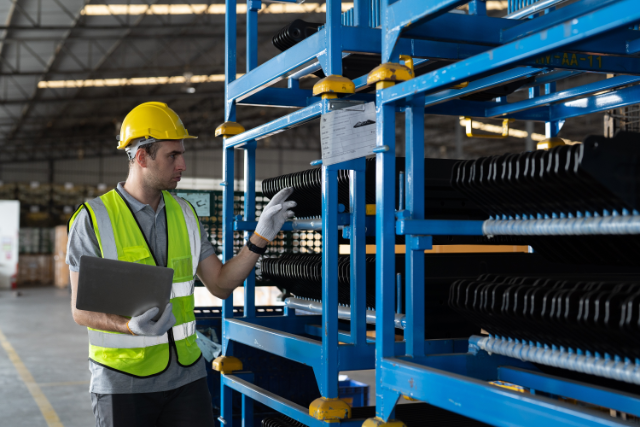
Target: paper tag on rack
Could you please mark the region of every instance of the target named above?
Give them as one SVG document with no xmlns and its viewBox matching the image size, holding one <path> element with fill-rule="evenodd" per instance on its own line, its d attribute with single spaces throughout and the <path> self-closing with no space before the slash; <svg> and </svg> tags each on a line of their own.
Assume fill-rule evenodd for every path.
<svg viewBox="0 0 640 427">
<path fill-rule="evenodd" d="M 322 115 L 320 127 L 323 165 L 329 165 L 370 155 L 376 146 L 376 119 L 375 102 L 349 107 Z"/>
</svg>

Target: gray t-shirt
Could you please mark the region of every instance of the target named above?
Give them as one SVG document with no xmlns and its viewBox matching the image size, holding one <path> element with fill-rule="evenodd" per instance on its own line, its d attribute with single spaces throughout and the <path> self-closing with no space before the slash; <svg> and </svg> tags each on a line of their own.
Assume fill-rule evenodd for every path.
<svg viewBox="0 0 640 427">
<path fill-rule="evenodd" d="M 145 378 L 137 378 L 102 366 L 90 361 L 89 368 L 92 374 L 89 392 L 101 394 L 124 394 L 168 391 L 190 383 L 206 376 L 204 357 L 190 367 L 183 367 L 178 364 L 175 350 L 172 349 L 170 363 L 167 369 L 159 375 Z M 149 244 L 152 251 L 161 265 L 166 265 L 167 255 L 167 231 L 166 218 L 163 211 L 165 206 L 162 198 L 156 213 L 151 206 L 140 202 L 124 190 L 122 181 L 117 187 L 120 192 L 131 208 Z M 77 216 L 69 233 L 66 263 L 70 266 L 70 271 L 79 272 L 80 257 L 84 255 L 97 257 L 101 256 L 98 242 L 88 213 L 83 209 Z M 201 249 L 200 262 L 216 252 L 208 240 L 203 226 L 200 224 L 201 236 Z"/>
</svg>

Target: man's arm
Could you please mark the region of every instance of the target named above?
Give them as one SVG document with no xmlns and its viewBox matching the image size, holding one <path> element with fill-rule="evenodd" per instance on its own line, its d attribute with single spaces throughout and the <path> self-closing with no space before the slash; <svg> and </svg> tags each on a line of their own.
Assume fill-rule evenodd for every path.
<svg viewBox="0 0 640 427">
<path fill-rule="evenodd" d="M 76 307 L 76 302 L 78 285 L 80 258 L 84 255 L 88 256 L 101 257 L 101 253 L 97 238 L 93 230 L 90 217 L 85 208 L 78 215 L 73 224 L 69 234 L 66 263 L 69 264 L 70 271 L 71 295 L 71 310 L 74 321 L 80 325 L 107 331 L 129 333 L 126 326 L 128 319 L 124 317 L 115 315 L 79 310 Z"/>
<path fill-rule="evenodd" d="M 130 332 L 127 327 L 128 318 L 122 316 L 110 314 L 87 311 L 77 309 L 76 304 L 79 274 L 78 272 L 70 271 L 71 292 L 71 308 L 74 321 L 79 325 L 101 330 L 125 333 L 129 334 Z"/>
<path fill-rule="evenodd" d="M 226 299 L 232 294 L 234 289 L 241 285 L 254 267 L 260 255 L 250 251 L 245 245 L 239 253 L 228 262 L 223 265 L 215 254 L 212 255 L 200 262 L 197 271 L 197 275 L 210 292 L 215 296 L 221 299 Z M 261 248 L 265 247 L 268 242 L 262 238 L 252 235 L 249 240 L 257 246 Z"/>
<path fill-rule="evenodd" d="M 236 287 L 240 286 L 252 270 L 260 255 L 250 251 L 245 245 L 239 253 L 228 262 L 223 265 L 216 255 L 212 255 L 200 261 L 197 271 L 197 275 L 213 295 L 222 299 L 228 298 Z M 293 217 L 294 213 L 290 209 L 296 206 L 296 201 L 285 201 L 293 192 L 293 188 L 285 188 L 276 194 L 262 212 L 254 234 L 250 237 L 250 241 L 258 247 L 263 248 L 276 237 L 287 219 Z"/>
</svg>

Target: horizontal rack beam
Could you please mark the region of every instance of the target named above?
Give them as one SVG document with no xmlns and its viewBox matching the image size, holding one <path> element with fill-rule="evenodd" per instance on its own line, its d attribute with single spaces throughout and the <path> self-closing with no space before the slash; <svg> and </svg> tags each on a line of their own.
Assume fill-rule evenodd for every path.
<svg viewBox="0 0 640 427">
<path fill-rule="evenodd" d="M 633 84 L 640 83 L 640 77 L 622 76 L 618 76 L 601 81 L 537 97 L 527 100 L 503 105 L 499 105 L 486 111 L 485 117 L 497 117 L 529 109 L 565 101 L 594 94 L 599 92 Z"/>
<path fill-rule="evenodd" d="M 289 417 L 299 421 L 310 427 L 326 427 L 328 423 L 315 419 L 309 415 L 309 409 L 281 397 L 249 382 L 235 375 L 221 375 L 222 384 L 231 388 Z M 364 420 L 346 420 L 334 425 L 349 427 L 361 427 Z"/>
<path fill-rule="evenodd" d="M 465 376 L 395 358 L 384 358 L 378 369 L 380 376 L 377 381 L 380 389 L 385 389 L 420 400 L 453 412 L 501 427 L 517 426 L 526 427 L 539 427 L 543 425 L 560 425 L 588 427 L 597 426 L 620 426 L 629 424 L 615 419 L 606 414 L 601 414 L 593 411 L 581 410 L 578 406 L 534 395 L 525 394 L 508 390 Z M 378 390 L 378 396 L 384 391 Z"/>
<path fill-rule="evenodd" d="M 327 101 L 319 101 L 305 108 L 299 110 L 270 122 L 244 132 L 238 135 L 224 139 L 224 148 L 240 147 L 249 142 L 261 139 L 288 129 L 292 128 L 319 117 L 323 110 L 323 104 Z"/>
<path fill-rule="evenodd" d="M 640 415 L 640 399 L 635 395 L 594 385 L 589 385 L 568 379 L 555 377 L 550 375 L 518 368 L 510 367 L 498 367 L 498 380 L 517 384 L 523 387 L 552 394 L 566 397 L 577 398 L 582 401 L 596 405 L 635 415 Z"/>
<path fill-rule="evenodd" d="M 417 220 L 401 219 L 396 222 L 396 235 L 429 235 L 433 236 L 442 235 L 461 236 L 459 235 L 478 236 L 483 235 L 483 225 L 485 221 L 479 220 Z"/>
<path fill-rule="evenodd" d="M 322 221 L 320 217 L 315 219 L 286 221 L 281 228 L 282 231 L 289 231 L 322 230 Z M 254 231 L 257 225 L 257 221 L 234 221 L 234 231 Z M 351 224 L 350 213 L 338 213 L 337 226 L 348 226 Z M 371 216 L 367 216 L 365 220 L 365 226 L 367 230 L 373 232 L 375 229 L 375 217 Z"/>
</svg>

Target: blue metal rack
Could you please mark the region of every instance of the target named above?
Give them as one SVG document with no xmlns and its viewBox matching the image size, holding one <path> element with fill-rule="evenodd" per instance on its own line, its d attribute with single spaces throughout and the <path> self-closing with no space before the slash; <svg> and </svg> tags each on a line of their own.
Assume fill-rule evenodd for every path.
<svg viewBox="0 0 640 427">
<path fill-rule="evenodd" d="M 356 92 L 368 85 L 366 75 L 353 80 L 356 93 L 343 95 L 348 99 L 376 103 L 377 137 L 376 266 L 376 344 L 367 341 L 364 296 L 365 219 L 364 192 L 364 158 L 322 168 L 322 220 L 286 224 L 287 229 L 323 229 L 323 293 L 322 316 L 296 316 L 294 310 L 287 310 L 284 316 L 259 317 L 254 308 L 254 274 L 246 280 L 244 316 L 234 318 L 231 300 L 223 305 L 223 353 L 231 357 L 235 341 L 312 366 L 323 398 L 334 399 L 338 396 L 338 371 L 376 368 L 377 400 L 376 418 L 365 421 L 367 426 L 402 425 L 392 421 L 397 400 L 403 395 L 498 426 L 578 425 L 583 426 L 626 425 L 624 421 L 541 396 L 534 391 L 574 398 L 640 416 L 640 400 L 637 396 L 541 374 L 530 362 L 511 349 L 496 353 L 495 348 L 508 348 L 509 337 L 496 337 L 504 346 L 473 337 L 463 349 L 456 340 L 424 340 L 424 250 L 431 247 L 431 235 L 453 235 L 542 234 L 598 234 L 614 228 L 621 234 L 638 233 L 638 213 L 618 212 L 613 220 L 573 221 L 561 218 L 493 218 L 488 221 L 424 220 L 424 114 L 501 118 L 545 122 L 548 139 L 557 136 L 568 118 L 640 103 L 640 58 L 634 55 L 640 53 L 640 9 L 636 0 L 581 0 L 557 9 L 565 0 L 510 0 L 506 18 L 488 18 L 484 0 L 355 0 L 353 9 L 342 14 L 340 0 L 327 0 L 326 24 L 318 32 L 260 66 L 257 60 L 257 24 L 261 1 L 247 0 L 247 74 L 236 80 L 236 0 L 226 0 L 226 51 L 225 124 L 235 121 L 236 105 L 295 107 L 296 111 L 247 131 L 220 132 L 224 137 L 224 262 L 233 256 L 233 230 L 245 231 L 245 239 L 255 226 L 254 210 L 256 141 L 315 119 L 336 108 L 335 96 L 314 96 L 312 91 L 300 89 L 299 79 L 321 68 L 326 76 L 341 76 L 343 56 L 353 53 L 379 54 L 383 63 L 407 64 L 444 59 L 456 62 L 410 80 L 379 85 L 375 95 Z M 231 390 L 235 390 L 309 426 L 325 425 L 326 419 L 312 417 L 307 410 L 228 372 L 221 378 L 221 420 L 230 419 Z M 351 226 L 351 320 L 348 331 L 339 331 L 337 293 L 338 224 Z M 405 341 L 396 342 L 394 328 L 396 284 L 395 235 L 405 235 Z M 405 209 L 395 211 L 395 114 L 406 114 Z M 465 96 L 532 76 L 528 100 L 508 104 L 505 97 L 490 102 L 464 101 Z M 244 150 L 245 214 L 241 220 L 232 217 L 235 148 Z M 351 170 L 350 214 L 338 213 L 336 173 L 339 169 Z M 556 82 L 584 72 L 620 75 L 576 88 L 556 92 Z M 493 380 L 508 381 L 531 389 L 534 393 L 525 395 L 491 385 Z M 342 419 L 341 425 L 363 425 L 363 420 Z M 468 14 L 448 13 L 468 3 Z M 271 87 L 284 79 L 288 88 Z M 614 361 L 628 368 L 632 361 Z"/>
</svg>

